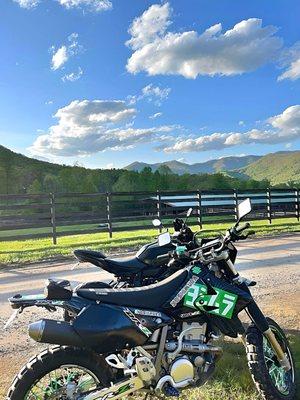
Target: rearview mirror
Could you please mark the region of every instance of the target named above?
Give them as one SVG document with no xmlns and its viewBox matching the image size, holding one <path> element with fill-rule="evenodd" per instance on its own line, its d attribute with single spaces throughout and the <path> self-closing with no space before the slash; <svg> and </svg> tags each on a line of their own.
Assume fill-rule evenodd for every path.
<svg viewBox="0 0 300 400">
<path fill-rule="evenodd" d="M 250 213 L 252 208 L 250 198 L 247 198 L 238 204 L 238 220 L 240 220 L 245 216 Z"/>
<path fill-rule="evenodd" d="M 152 223 L 154 227 L 158 227 L 162 226 L 162 222 L 158 219 L 154 219 L 153 218 Z"/>
<path fill-rule="evenodd" d="M 171 241 L 171 237 L 169 233 L 170 232 L 165 232 L 161 234 L 158 237 L 158 242 L 159 246 L 163 246 L 169 244 Z"/>
</svg>

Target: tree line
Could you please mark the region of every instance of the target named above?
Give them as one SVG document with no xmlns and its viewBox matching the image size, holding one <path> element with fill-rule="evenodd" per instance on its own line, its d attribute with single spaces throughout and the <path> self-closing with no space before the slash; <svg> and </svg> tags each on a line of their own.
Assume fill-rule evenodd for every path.
<svg viewBox="0 0 300 400">
<path fill-rule="evenodd" d="M 70 193 L 75 192 L 88 193 L 113 191 L 122 192 L 148 191 L 165 190 L 188 190 L 199 189 L 203 190 L 218 189 L 263 189 L 269 186 L 269 181 L 256 181 L 251 179 L 245 180 L 234 178 L 222 173 L 210 174 L 189 174 L 179 175 L 172 173 L 169 167 L 164 165 L 154 172 L 148 167 L 144 168 L 141 172 L 129 171 L 120 169 L 104 170 L 97 169 L 93 170 L 78 166 L 63 166 L 30 159 L 23 157 L 32 162 L 15 162 L 12 159 L 7 161 L 2 158 L 0 164 L 0 194 L 18 194 L 23 193 L 29 194 L 54 192 L 55 193 Z"/>
</svg>

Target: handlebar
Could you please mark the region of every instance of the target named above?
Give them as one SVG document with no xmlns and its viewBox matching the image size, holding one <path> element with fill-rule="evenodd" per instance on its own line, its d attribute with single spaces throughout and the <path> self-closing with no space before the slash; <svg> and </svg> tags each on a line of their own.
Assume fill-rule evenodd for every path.
<svg viewBox="0 0 300 400">
<path fill-rule="evenodd" d="M 251 226 L 249 222 L 247 222 L 239 226 L 235 227 L 228 230 L 226 235 L 212 240 L 197 248 L 187 251 L 186 252 L 186 256 L 190 255 L 191 256 L 196 253 L 200 252 L 202 253 L 209 249 L 214 250 L 214 253 L 218 253 L 224 250 L 226 244 L 230 241 L 234 241 L 247 239 L 248 236 L 256 233 L 254 231 L 250 231 L 245 235 L 240 235 L 240 233 L 247 229 Z M 169 252 L 162 255 L 157 256 L 155 259 L 160 260 L 168 258 L 171 258 L 174 252 Z"/>
<path fill-rule="evenodd" d="M 235 233 L 239 234 L 240 233 L 246 229 L 247 229 L 251 226 L 249 222 L 247 222 L 243 224 L 242 225 L 235 228 L 234 227 Z"/>
</svg>

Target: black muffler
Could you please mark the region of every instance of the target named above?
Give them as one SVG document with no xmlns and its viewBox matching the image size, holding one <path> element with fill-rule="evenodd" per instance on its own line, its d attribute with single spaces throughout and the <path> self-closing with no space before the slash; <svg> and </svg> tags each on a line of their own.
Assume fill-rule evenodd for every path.
<svg viewBox="0 0 300 400">
<path fill-rule="evenodd" d="M 36 322 L 30 324 L 28 330 L 29 336 L 34 340 L 38 342 L 53 344 L 66 345 L 83 347 L 84 345 L 82 340 L 75 330 L 72 325 L 67 322 L 63 321 L 58 321 L 46 319 L 43 319 Z"/>
</svg>

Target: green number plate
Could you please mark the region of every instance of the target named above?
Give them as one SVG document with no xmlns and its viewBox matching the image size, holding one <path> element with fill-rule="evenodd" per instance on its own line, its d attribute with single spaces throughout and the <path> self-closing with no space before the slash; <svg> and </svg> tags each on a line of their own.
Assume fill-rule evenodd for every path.
<svg viewBox="0 0 300 400">
<path fill-rule="evenodd" d="M 234 294 L 214 287 L 216 294 L 214 295 L 207 295 L 207 287 L 202 284 L 194 284 L 188 291 L 184 297 L 184 305 L 188 307 L 200 310 L 226 318 L 231 319 L 238 296 Z M 205 310 L 204 306 L 214 307 L 216 308 L 209 311 Z"/>
</svg>

